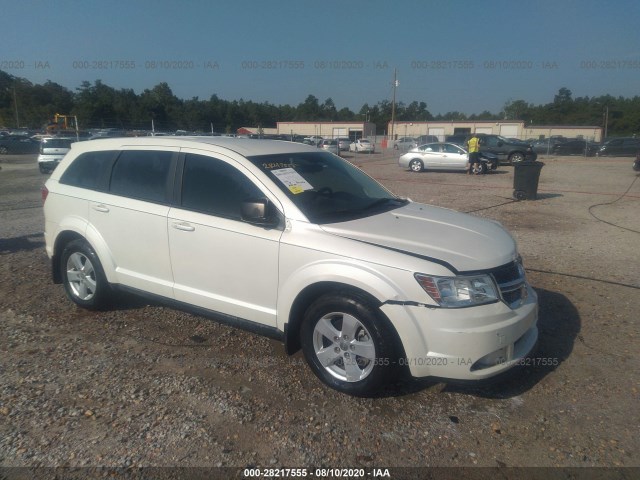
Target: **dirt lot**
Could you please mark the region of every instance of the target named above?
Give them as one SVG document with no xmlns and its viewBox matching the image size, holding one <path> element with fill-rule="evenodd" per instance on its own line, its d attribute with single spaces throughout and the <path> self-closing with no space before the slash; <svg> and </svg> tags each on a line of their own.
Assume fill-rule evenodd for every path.
<svg viewBox="0 0 640 480">
<path fill-rule="evenodd" d="M 123 469 L 154 466 L 203 467 L 289 467 L 372 468 L 485 466 L 508 472 L 510 467 L 637 467 L 604 471 L 626 479 L 640 476 L 640 378 L 638 313 L 640 309 L 640 183 L 629 158 L 544 157 L 538 201 L 512 201 L 513 167 L 504 166 L 486 177 L 442 172 L 416 174 L 400 169 L 392 153 L 349 158 L 397 194 L 500 221 L 516 236 L 530 280 L 540 296 L 540 343 L 535 363 L 519 370 L 511 378 L 491 386 L 467 387 L 425 382 L 403 382 L 380 399 L 355 399 L 327 389 L 314 377 L 299 354 L 289 358 L 277 342 L 168 308 L 124 296 L 109 312 L 91 313 L 77 308 L 65 298 L 62 286 L 51 284 L 50 267 L 44 248 L 40 186 L 46 177 L 38 172 L 34 157 L 2 156 L 0 179 L 0 466 L 104 466 Z M 392 478 L 426 476 L 425 470 L 391 470 Z"/>
</svg>

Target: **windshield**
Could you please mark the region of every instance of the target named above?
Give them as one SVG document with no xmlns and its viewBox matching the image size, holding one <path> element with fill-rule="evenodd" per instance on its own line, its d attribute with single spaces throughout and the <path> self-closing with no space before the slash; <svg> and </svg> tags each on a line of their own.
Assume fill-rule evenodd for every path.
<svg viewBox="0 0 640 480">
<path fill-rule="evenodd" d="M 312 223 L 333 223 L 376 214 L 404 205 L 408 201 L 396 197 L 376 181 L 348 162 L 328 152 L 318 151 L 269 155 L 249 157 L 249 160 L 268 175 L 281 190 L 286 194 Z"/>
</svg>

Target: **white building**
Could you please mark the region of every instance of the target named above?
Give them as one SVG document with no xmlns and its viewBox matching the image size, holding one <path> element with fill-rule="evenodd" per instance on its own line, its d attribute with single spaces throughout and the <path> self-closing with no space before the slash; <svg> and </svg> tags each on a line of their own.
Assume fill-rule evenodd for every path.
<svg viewBox="0 0 640 480">
<path fill-rule="evenodd" d="M 294 134 L 305 136 L 319 136 L 327 138 L 346 137 L 354 138 L 371 137 L 376 135 L 376 125 L 369 122 L 277 122 L 277 133 L 289 135 Z"/>
</svg>

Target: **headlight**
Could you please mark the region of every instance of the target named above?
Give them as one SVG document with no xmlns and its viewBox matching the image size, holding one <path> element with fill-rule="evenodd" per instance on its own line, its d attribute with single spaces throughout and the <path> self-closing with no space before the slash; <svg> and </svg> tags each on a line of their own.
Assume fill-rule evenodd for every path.
<svg viewBox="0 0 640 480">
<path fill-rule="evenodd" d="M 432 276 L 416 273 L 414 276 L 423 289 L 428 293 L 430 297 L 442 307 L 447 308 L 457 308 L 491 303 L 499 300 L 496 285 L 492 278 L 488 275 L 463 276 L 451 277 L 440 277 Z"/>
</svg>

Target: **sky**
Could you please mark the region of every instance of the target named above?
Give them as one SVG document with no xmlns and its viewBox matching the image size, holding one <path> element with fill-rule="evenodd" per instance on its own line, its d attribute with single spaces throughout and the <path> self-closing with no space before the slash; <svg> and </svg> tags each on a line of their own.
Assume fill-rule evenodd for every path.
<svg viewBox="0 0 640 480">
<path fill-rule="evenodd" d="M 396 100 L 407 104 L 413 101 L 425 102 L 431 114 L 459 111 L 463 113 L 500 112 L 507 101 L 524 100 L 535 105 L 549 103 L 563 86 L 572 91 L 573 98 L 604 95 L 632 97 L 640 94 L 640 1 L 552 0 L 528 1 L 390 0 L 273 0 L 269 1 L 145 0 L 76 1 L 66 0 L 0 0 L 2 23 L 0 47 L 0 70 L 38 84 L 50 80 L 75 91 L 83 82 L 99 80 L 115 89 L 130 88 L 139 93 L 165 81 L 178 98 L 207 100 L 214 94 L 223 99 L 299 105 L 311 94 L 323 102 L 330 97 L 338 109 L 347 107 L 358 113 L 363 105 L 393 99 L 394 71 L 397 75 Z"/>
</svg>

